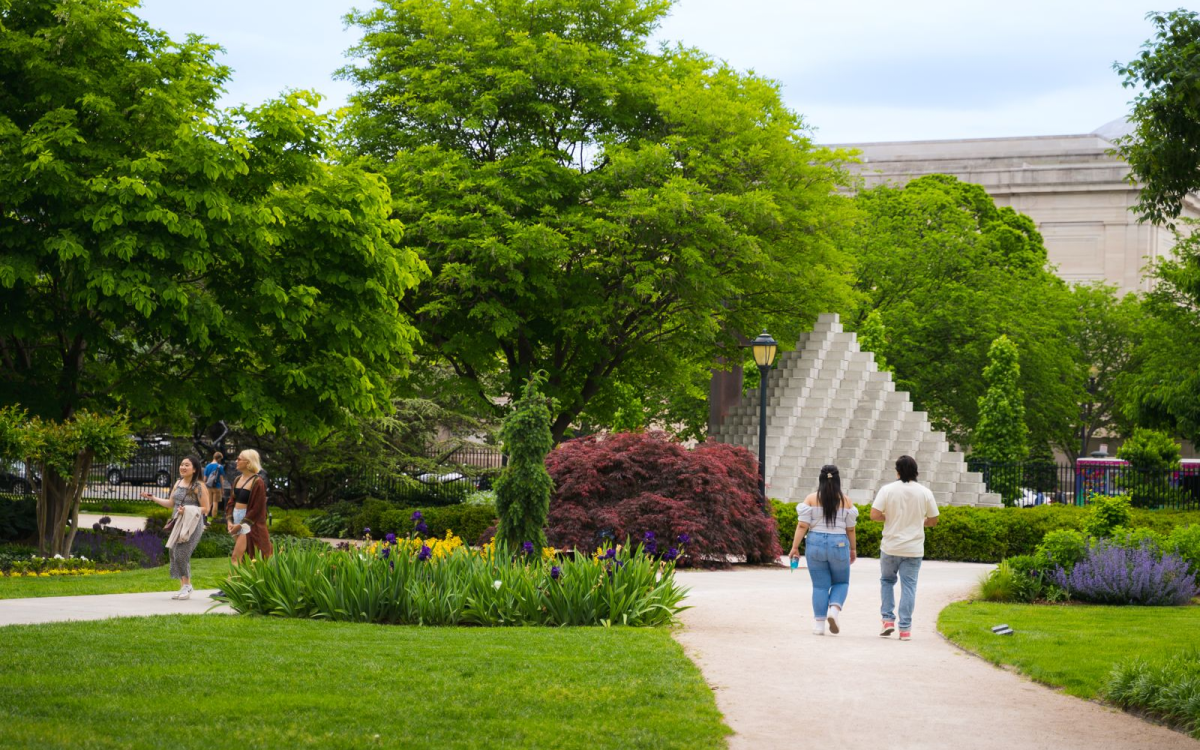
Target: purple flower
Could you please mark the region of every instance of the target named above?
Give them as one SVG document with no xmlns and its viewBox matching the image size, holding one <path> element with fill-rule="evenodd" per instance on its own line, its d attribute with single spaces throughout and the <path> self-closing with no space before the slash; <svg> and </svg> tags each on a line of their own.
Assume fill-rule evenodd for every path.
<svg viewBox="0 0 1200 750">
<path fill-rule="evenodd" d="M 385 541 L 390 544 L 395 544 L 396 540 L 396 535 L 393 533 L 388 533 L 385 538 Z"/>
<path fill-rule="evenodd" d="M 416 532 L 420 534 L 426 534 L 429 532 L 429 528 L 424 521 L 418 521 L 415 527 Z"/>
<path fill-rule="evenodd" d="M 663 559 L 667 561 L 674 561 L 678 556 L 678 549 L 674 547 L 670 547 L 668 552 L 663 555 Z"/>
<path fill-rule="evenodd" d="M 555 580 L 559 579 L 561 575 L 561 568 L 558 566 L 552 566 L 550 573 L 551 578 Z"/>
<path fill-rule="evenodd" d="M 689 534 L 685 533 L 680 533 L 677 538 L 678 542 L 685 545 L 690 543 L 691 539 Z"/>
<path fill-rule="evenodd" d="M 422 545 L 417 558 L 420 561 L 426 561 L 430 559 L 432 555 L 432 551 L 427 545 Z"/>
<path fill-rule="evenodd" d="M 615 558 L 616 552 L 615 548 L 608 548 L 605 553 L 604 558 L 610 560 Z"/>
<path fill-rule="evenodd" d="M 418 510 L 412 513 L 410 520 L 414 521 L 414 522 L 419 520 L 423 518 L 422 513 Z"/>
<path fill-rule="evenodd" d="M 1185 561 L 1176 554 L 1162 554 L 1154 544 L 1146 543 L 1133 549 L 1103 539 L 1090 545 L 1083 557 L 1068 574 L 1061 566 L 1051 573 L 1053 582 L 1079 600 L 1107 604 L 1185 605 L 1200 592 L 1200 587 Z"/>
<path fill-rule="evenodd" d="M 532 542 L 528 541 L 523 543 L 522 548 L 525 554 L 528 555 L 532 554 L 534 550 L 534 546 Z"/>
</svg>

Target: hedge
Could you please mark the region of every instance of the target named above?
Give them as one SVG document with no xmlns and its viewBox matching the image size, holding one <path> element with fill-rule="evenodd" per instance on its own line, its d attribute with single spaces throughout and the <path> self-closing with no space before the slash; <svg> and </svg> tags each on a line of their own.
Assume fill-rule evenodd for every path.
<svg viewBox="0 0 1200 750">
<path fill-rule="evenodd" d="M 939 525 L 926 530 L 925 560 L 996 563 L 1007 557 L 1034 554 L 1045 533 L 1059 529 L 1081 530 L 1090 511 L 1087 507 L 1049 505 L 1032 508 L 983 508 L 956 506 L 941 506 Z M 1133 509 L 1131 528 L 1150 528 L 1160 534 L 1168 534 L 1176 527 L 1200 523 L 1200 511 L 1186 511 Z M 860 505 L 856 538 L 858 555 L 865 557 L 878 557 L 882 528 L 882 522 L 870 521 L 870 505 Z M 795 505 L 772 500 L 781 546 L 785 553 L 790 549 L 797 522 Z"/>
</svg>

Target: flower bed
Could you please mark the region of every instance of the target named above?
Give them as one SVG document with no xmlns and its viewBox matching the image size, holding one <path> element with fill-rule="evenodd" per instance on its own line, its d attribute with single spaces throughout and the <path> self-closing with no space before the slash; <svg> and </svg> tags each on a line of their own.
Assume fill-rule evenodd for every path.
<svg viewBox="0 0 1200 750">
<path fill-rule="evenodd" d="M 674 563 L 648 554 L 643 546 L 606 549 L 593 557 L 577 553 L 565 557 L 533 549 L 531 544 L 514 555 L 490 545 L 478 551 L 463 546 L 461 540 L 452 536 L 443 539 L 387 538 L 358 549 L 285 548 L 270 558 L 237 567 L 224 587 L 226 601 L 239 613 L 393 624 L 507 626 L 662 625 L 675 621 L 686 591 L 674 582 Z"/>
<path fill-rule="evenodd" d="M 50 558 L 39 557 L 35 555 L 26 560 L 11 561 L 0 564 L 0 575 L 14 577 L 47 577 L 92 575 L 116 573 L 133 566 L 108 563 L 98 563 L 85 557 L 64 558 L 57 556 Z"/>
</svg>

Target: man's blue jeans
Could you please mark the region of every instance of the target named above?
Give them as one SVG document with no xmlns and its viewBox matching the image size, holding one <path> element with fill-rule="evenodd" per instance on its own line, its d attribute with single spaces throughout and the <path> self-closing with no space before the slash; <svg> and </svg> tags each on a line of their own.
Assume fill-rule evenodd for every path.
<svg viewBox="0 0 1200 750">
<path fill-rule="evenodd" d="M 847 597 L 850 574 L 850 554 L 848 537 L 844 534 L 809 533 L 806 538 L 806 563 L 813 586 L 812 600 L 814 615 L 817 619 L 824 619 L 831 604 L 842 607 Z"/>
<path fill-rule="evenodd" d="M 880 552 L 882 614 L 883 621 L 896 622 L 900 631 L 907 631 L 911 629 L 917 582 L 922 561 L 921 557 L 899 557 Z M 894 589 L 898 577 L 901 584 L 901 597 L 899 607 L 899 621 L 896 620 Z"/>
</svg>

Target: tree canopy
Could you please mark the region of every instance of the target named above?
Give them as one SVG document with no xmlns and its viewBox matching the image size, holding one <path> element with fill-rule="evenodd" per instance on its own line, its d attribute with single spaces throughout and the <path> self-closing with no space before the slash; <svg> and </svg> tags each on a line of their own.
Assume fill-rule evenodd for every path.
<svg viewBox="0 0 1200 750">
<path fill-rule="evenodd" d="M 882 186 L 860 192 L 855 199 L 865 214 L 854 245 L 858 260 L 855 285 L 863 300 L 850 322 L 857 331 L 867 324 L 869 342 L 893 370 L 899 388 L 909 391 L 918 407 L 928 411 L 936 428 L 947 432 L 956 443 L 966 444 L 979 419 L 979 401 L 986 387 L 981 378 L 992 342 L 1005 334 L 1021 353 L 1020 381 L 1031 444 L 1062 441 L 1077 418 L 1083 380 L 1067 340 L 1074 326 L 1068 287 L 1048 270 L 1043 240 L 1030 219 L 1007 207 L 998 207 L 982 188 L 942 174 L 914 179 L 902 188 Z M 880 339 L 866 322 L 874 310 L 887 336 Z"/>
<path fill-rule="evenodd" d="M 348 17 L 364 34 L 342 76 L 357 84 L 349 141 L 388 177 L 395 216 L 406 225 L 403 246 L 429 263 L 433 279 L 401 302 L 421 334 L 420 354 L 446 361 L 487 400 L 515 399 L 533 372 L 546 371 L 545 392 L 559 404 L 552 423 L 556 441 L 579 419 L 607 424 L 658 411 L 677 395 L 687 421 L 705 422 L 694 395 L 721 351 L 737 351 L 738 333 L 767 327 L 782 341 L 794 340 L 817 313 L 846 306 L 848 261 L 837 238 L 854 213 L 849 201 L 834 193 L 846 180 L 841 154 L 814 146 L 800 117 L 783 106 L 775 83 L 753 74 L 741 74 L 689 48 L 648 50 L 647 39 L 669 7 L 667 0 L 389 0 Z M 496 391 L 486 385 L 502 372 Z"/>
<path fill-rule="evenodd" d="M 1136 209 L 1144 219 L 1157 224 L 1169 224 L 1180 215 L 1186 195 L 1200 188 L 1200 14 L 1180 9 L 1165 13 L 1152 12 L 1147 15 L 1157 29 L 1154 38 L 1146 42 L 1141 53 L 1131 63 L 1114 65 L 1127 88 L 1144 88 L 1134 101 L 1130 119 L 1135 128 L 1134 133 L 1117 140 L 1117 152 L 1131 165 L 1130 179 L 1141 184 Z"/>
<path fill-rule="evenodd" d="M 298 91 L 259 106 L 222 110 L 214 104 L 230 71 L 214 61 L 218 48 L 194 36 L 176 42 L 135 17 L 131 3 L 112 0 L 10 0 L 0 7 L 0 284 L 0 404 L 17 402 L 39 415 L 64 420 L 83 407 L 105 412 L 124 406 L 136 420 L 180 423 L 193 414 L 240 421 L 261 432 L 284 427 L 299 436 L 318 436 L 353 413 L 380 413 L 389 407 L 391 380 L 408 362 L 416 336 L 400 309 L 400 301 L 424 271 L 413 250 L 400 246 L 401 226 L 391 215 L 391 198 L 383 179 L 351 163 L 337 164 L 332 118 L 316 113 L 317 96 Z"/>
<path fill-rule="evenodd" d="M 1121 379 L 1130 396 L 1125 403 L 1126 414 L 1142 426 L 1169 430 L 1196 444 L 1200 444 L 1200 234 L 1193 233 L 1178 236 L 1173 258 L 1159 260 L 1153 267 L 1154 288 L 1147 294 L 1144 307 L 1151 314 L 1142 327 L 1143 336 L 1134 354 L 1135 367 Z"/>
</svg>

